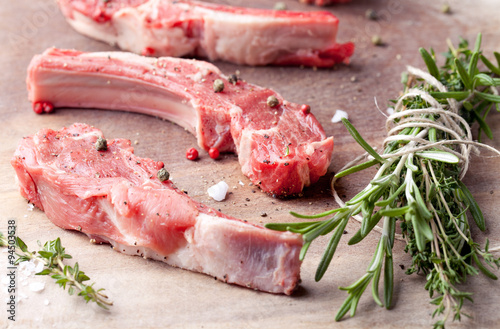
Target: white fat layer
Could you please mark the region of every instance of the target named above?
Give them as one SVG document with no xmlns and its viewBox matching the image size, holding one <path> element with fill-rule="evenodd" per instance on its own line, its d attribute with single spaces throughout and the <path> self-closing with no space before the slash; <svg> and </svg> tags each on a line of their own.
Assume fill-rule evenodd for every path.
<svg viewBox="0 0 500 329">
<path fill-rule="evenodd" d="M 252 230 L 260 230 L 239 221 L 229 221 L 218 217 L 200 213 L 196 218 L 196 224 L 184 232 L 185 243 L 170 254 L 162 254 L 138 243 L 134 245 L 138 239 L 127 238 L 127 243 L 121 243 L 104 236 L 91 236 L 102 241 L 109 242 L 115 250 L 129 255 L 134 255 L 162 261 L 172 266 L 207 274 L 225 282 L 232 283 L 276 293 L 282 293 L 284 288 L 283 278 L 286 267 L 285 261 L 296 256 L 300 248 L 292 249 L 285 243 L 276 244 L 271 248 L 252 246 Z M 249 249 L 239 250 L 238 239 L 243 235 L 248 238 L 247 244 Z M 112 222 L 116 225 L 116 218 L 112 218 L 114 212 L 109 213 L 110 208 L 106 208 Z M 248 250 L 257 253 L 257 257 L 247 254 Z"/>
<path fill-rule="evenodd" d="M 116 31 L 114 27 L 110 22 L 104 23 L 99 23 L 92 19 L 82 14 L 77 11 L 73 11 L 73 18 L 68 18 L 67 20 L 70 25 L 77 31 L 82 34 L 87 36 L 93 38 L 103 41 L 112 45 L 116 45 Z"/>
<path fill-rule="evenodd" d="M 136 8 L 124 8 L 117 11 L 108 22 L 99 23 L 75 11 L 72 18 L 68 18 L 69 23 L 78 31 L 83 34 L 136 53 L 140 53 L 147 48 L 155 49 L 155 56 L 182 56 L 191 55 L 206 56 L 213 60 L 220 59 L 251 65 L 263 65 L 271 63 L 284 54 L 302 53 L 306 55 L 312 49 L 324 49 L 335 43 L 337 29 L 336 25 L 329 22 L 316 22 L 312 19 L 299 21 L 293 20 L 289 17 L 278 17 L 263 15 L 252 15 L 221 11 L 178 3 L 174 6 L 184 8 L 187 17 L 194 19 L 201 19 L 204 23 L 202 30 L 196 32 L 202 38 L 195 38 L 186 35 L 184 29 L 179 27 L 147 27 L 145 20 L 147 16 L 160 20 L 158 8 L 166 2 L 151 0 Z M 295 22 L 295 26 L 290 29 L 290 22 Z"/>
<path fill-rule="evenodd" d="M 189 54 L 194 53 L 198 45 L 198 40 L 185 36 L 185 32 L 181 27 L 159 28 L 146 28 L 144 22 L 146 16 L 150 10 L 140 11 L 134 8 L 124 8 L 113 15 L 112 21 L 116 30 L 115 43 L 121 48 L 133 51 L 139 53 L 144 49 L 148 47 L 157 50 L 162 54 L 178 57 Z"/>
<path fill-rule="evenodd" d="M 111 200 L 111 204 L 108 199 L 98 199 L 98 202 L 103 212 L 105 212 L 109 221 L 113 224 L 111 226 L 116 227 L 116 230 L 121 233 L 129 247 L 133 246 L 136 240 L 136 236 L 129 236 L 125 233 L 129 231 L 123 227 L 123 223 L 126 223 L 126 221 L 120 220 L 117 215 L 114 206 L 115 200 Z M 112 240 L 100 236 L 103 240 L 111 242 Z"/>
<path fill-rule="evenodd" d="M 241 168 L 243 174 L 248 177 L 251 173 L 253 169 L 250 164 L 250 159 L 252 155 L 252 131 L 244 129 L 241 134 L 240 143 L 236 145 L 237 147 L 238 158 Z"/>
<path fill-rule="evenodd" d="M 104 108 L 137 112 L 155 116 L 172 121 L 186 129 L 194 135 L 197 131 L 198 117 L 197 112 L 187 98 L 169 92 L 164 88 L 153 84 L 123 76 L 101 74 L 97 75 L 88 73 L 65 71 L 50 72 L 52 71 L 38 72 L 38 77 L 43 83 L 37 85 L 37 88 L 33 90 L 33 100 L 44 99 L 55 99 L 54 106 L 63 107 Z"/>
</svg>

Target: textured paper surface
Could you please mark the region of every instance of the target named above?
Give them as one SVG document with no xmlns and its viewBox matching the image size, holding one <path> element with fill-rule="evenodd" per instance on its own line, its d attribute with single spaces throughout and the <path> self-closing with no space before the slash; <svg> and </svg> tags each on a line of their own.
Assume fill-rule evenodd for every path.
<svg viewBox="0 0 500 329">
<path fill-rule="evenodd" d="M 197 146 L 194 137 L 175 124 L 144 115 L 98 110 L 58 110 L 52 115 L 35 115 L 28 100 L 25 84 L 26 68 L 32 56 L 51 46 L 89 51 L 110 50 L 110 46 L 84 37 L 70 28 L 51 0 L 5 2 L 0 7 L 0 69 L 0 120 L 2 124 L 0 150 L 0 229 L 5 233 L 8 219 L 16 219 L 19 234 L 33 250 L 37 242 L 60 237 L 67 250 L 97 285 L 105 289 L 115 304 L 109 312 L 101 310 L 63 291 L 47 279 L 44 290 L 35 293 L 18 283 L 18 288 L 29 297 L 18 304 L 16 323 L 8 322 L 5 310 L 0 310 L 0 327 L 27 328 L 395 328 L 431 328 L 433 307 L 424 288 L 425 278 L 417 275 L 406 276 L 402 267 L 408 268 L 412 260 L 403 252 L 404 243 L 395 244 L 395 285 L 393 310 L 389 311 L 376 306 L 368 292 L 361 300 L 356 317 L 335 324 L 334 317 L 347 294 L 337 288 L 348 285 L 364 274 L 379 236 L 375 233 L 357 246 L 347 248 L 346 243 L 360 225 L 351 220 L 330 269 L 320 283 L 314 282 L 314 272 L 326 242 L 322 239 L 312 246 L 302 268 L 302 286 L 293 296 L 271 295 L 221 283 L 210 277 L 170 267 L 160 262 L 120 254 L 105 245 L 92 245 L 82 233 L 65 231 L 54 226 L 40 210 L 29 211 L 27 203 L 18 193 L 9 161 L 20 139 L 45 127 L 57 129 L 75 122 L 84 122 L 100 128 L 108 138 L 127 138 L 133 141 L 137 155 L 165 162 L 174 183 L 194 198 L 226 213 L 256 223 L 293 220 L 288 211 L 307 213 L 320 212 L 337 206 L 329 195 L 329 175 L 304 192 L 304 197 L 292 200 L 273 199 L 251 186 L 241 172 L 235 156 L 225 155 L 215 162 L 202 151 L 198 162 L 187 161 L 183 155 L 188 148 Z M 439 53 L 445 50 L 445 40 L 450 37 L 456 44 L 459 34 L 473 41 L 477 32 L 483 32 L 485 54 L 500 50 L 498 7 L 493 1 L 451 1 L 452 15 L 441 14 L 440 8 L 444 1 L 376 0 L 353 0 L 350 4 L 338 5 L 325 9 L 336 13 L 340 20 L 338 41 L 355 41 L 357 48 L 350 66 L 338 66 L 334 71 L 278 67 L 251 68 L 224 63 L 216 63 L 226 75 L 239 70 L 242 78 L 250 82 L 275 89 L 290 101 L 309 104 L 328 134 L 335 137 L 334 161 L 330 169 L 334 172 L 363 151 L 346 132 L 341 123 L 329 122 L 337 109 L 347 111 L 352 122 L 372 145 L 379 146 L 385 135 L 385 119 L 373 104 L 375 96 L 383 112 L 387 107 L 387 100 L 396 97 L 401 89 L 400 74 L 408 64 L 423 68 L 417 47 L 433 48 Z M 497 209 L 500 201 L 500 166 L 498 158 L 473 157 L 470 171 L 465 180 L 485 213 L 491 245 L 500 245 L 500 216 Z M 475 304 L 467 303 L 464 308 L 474 319 L 464 318 L 462 323 L 449 328 L 495 328 L 499 322 L 500 284 L 482 277 L 473 278 L 464 289 L 474 293 Z M 364 187 L 370 175 L 360 174 L 339 180 L 339 194 L 348 198 Z M 230 193 L 224 202 L 217 202 L 207 196 L 206 189 L 221 180 L 228 182 Z M 497 139 L 487 143 L 500 149 L 500 115 L 494 112 L 488 120 Z M 266 8 L 273 8 L 272 0 L 218 2 Z M 381 13 L 381 21 L 366 21 L 364 14 L 369 7 Z M 285 1 L 289 9 L 297 10 L 319 10 L 295 1 Z M 386 46 L 374 47 L 370 41 L 373 34 L 380 34 Z M 6 270 L 7 254 L 0 252 L 0 272 L 3 277 Z M 477 233 L 477 241 L 484 241 L 484 235 Z"/>
</svg>

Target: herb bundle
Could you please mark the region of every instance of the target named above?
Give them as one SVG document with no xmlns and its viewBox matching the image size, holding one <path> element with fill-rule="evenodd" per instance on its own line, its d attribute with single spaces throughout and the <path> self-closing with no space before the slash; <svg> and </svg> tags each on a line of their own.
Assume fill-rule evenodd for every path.
<svg viewBox="0 0 500 329">
<path fill-rule="evenodd" d="M 333 233 L 317 269 L 315 278 L 318 282 L 327 270 L 350 217 L 361 217 L 361 228 L 349 241 L 349 246 L 362 241 L 382 221 L 382 226 L 380 239 L 366 273 L 350 286 L 339 288 L 348 292 L 348 296 L 335 317 L 338 322 L 347 312 L 354 316 L 360 298 L 371 282 L 373 300 L 381 306 L 391 307 L 393 291 L 393 247 L 396 234 L 396 222 L 400 223 L 402 235 L 406 242 L 405 251 L 412 256 L 412 265 L 405 273 L 423 272 L 427 277 L 426 287 L 436 308 L 432 316 L 442 316 L 433 326 L 443 329 L 447 319 L 460 320 L 464 301 L 472 299 L 471 293 L 460 291 L 456 284 L 465 282 L 468 275 L 482 273 L 493 279 L 498 279 L 489 268 L 500 267 L 500 259 L 493 256 L 489 250 L 488 240 L 483 248 L 473 240 L 467 215 L 468 211 L 480 230 L 485 231 L 485 221 L 480 209 L 468 189 L 461 181 L 468 168 L 469 153 L 479 146 L 488 148 L 498 153 L 495 149 L 473 141 L 470 126 L 474 122 L 478 122 L 480 131 L 490 138 L 494 137 L 485 119 L 494 106 L 499 111 L 500 97 L 496 88 L 500 83 L 500 54 L 494 52 L 498 67 L 483 56 L 480 49 L 481 35 L 478 36 L 474 49 L 470 51 L 467 41 L 462 39 L 457 49 L 449 41 L 449 49 L 445 56 L 445 63 L 439 70 L 433 50 L 419 49 L 429 73 L 410 67 L 403 77 L 405 88 L 403 95 L 395 101 L 394 112 L 387 120 L 388 137 L 384 140 L 384 154 L 378 154 L 345 118 L 343 122 L 351 134 L 367 153 L 346 166 L 332 181 L 332 190 L 340 207 L 320 214 L 309 216 L 292 213 L 296 217 L 307 219 L 328 218 L 323 220 L 294 223 L 273 223 L 265 226 L 272 229 L 299 233 L 303 235 L 304 245 L 300 255 L 303 260 L 311 243 L 318 237 Z M 375 176 L 363 190 L 346 203 L 342 202 L 333 188 L 336 179 L 375 165 L 380 166 Z M 379 284 L 383 277 L 383 298 L 379 293 Z M 485 66 L 484 70 L 477 68 L 480 60 Z"/>
<path fill-rule="evenodd" d="M 101 307 L 106 309 L 113 304 L 103 292 L 104 289 L 95 289 L 92 284 L 88 285 L 83 282 L 91 280 L 84 272 L 80 270 L 77 262 L 73 267 L 63 264 L 64 259 L 70 259 L 73 257 L 66 253 L 64 248 L 61 244 L 60 238 L 46 242 L 43 247 L 39 244 L 42 249 L 37 252 L 30 252 L 24 242 L 17 236 L 15 247 L 18 257 L 15 264 L 33 259 L 37 259 L 44 263 L 44 269 L 35 275 L 49 275 L 56 280 L 56 283 L 65 290 L 68 286 L 68 294 L 73 295 L 76 291 L 78 296 L 82 296 L 88 304 L 89 301 L 94 302 Z M 9 246 L 4 236 L 0 231 L 0 247 L 4 247 Z"/>
</svg>

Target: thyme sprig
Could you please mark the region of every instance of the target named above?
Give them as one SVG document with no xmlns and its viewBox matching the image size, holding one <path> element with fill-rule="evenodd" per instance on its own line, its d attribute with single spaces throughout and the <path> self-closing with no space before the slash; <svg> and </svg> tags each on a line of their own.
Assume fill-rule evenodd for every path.
<svg viewBox="0 0 500 329">
<path fill-rule="evenodd" d="M 444 65 L 438 69 L 435 52 L 419 49 L 429 73 L 411 68 L 410 73 L 403 76 L 405 87 L 403 95 L 396 101 L 395 112 L 388 120 L 389 137 L 385 141 L 383 154 L 378 154 L 363 138 L 347 119 L 342 120 L 349 132 L 371 157 L 368 161 L 351 166 L 335 175 L 332 184 L 332 189 L 341 207 L 316 215 L 309 216 L 290 213 L 296 217 L 307 219 L 328 218 L 323 220 L 294 223 L 267 224 L 267 228 L 303 234 L 304 244 L 300 256 L 303 260 L 311 243 L 318 237 L 333 233 L 316 271 L 315 280 L 319 281 L 327 270 L 350 217 L 361 215 L 361 227 L 349 241 L 349 245 L 359 243 L 382 221 L 382 232 L 372 259 L 365 274 L 350 286 L 340 288 L 349 294 L 336 315 L 337 322 L 348 312 L 354 316 L 361 296 L 371 283 L 371 290 L 374 301 L 380 306 L 391 307 L 393 291 L 393 250 L 397 221 L 406 242 L 405 251 L 412 256 L 412 266 L 407 270 L 407 274 L 422 272 L 426 275 L 426 287 L 436 308 L 432 316 L 442 316 L 433 326 L 442 329 L 448 319 L 460 320 L 463 315 L 462 307 L 465 300 L 472 300 L 472 293 L 460 291 L 457 285 L 466 281 L 468 275 L 483 273 L 491 279 L 498 279 L 489 268 L 500 267 L 500 258 L 496 258 L 490 253 L 488 240 L 483 248 L 473 240 L 467 214 L 469 212 L 478 228 L 484 232 L 486 226 L 482 212 L 470 192 L 461 180 L 467 169 L 469 152 L 476 143 L 471 141 L 470 124 L 478 122 L 480 132 L 493 139 L 493 134 L 485 119 L 494 106 L 499 111 L 500 97 L 496 88 L 500 83 L 500 54 L 494 53 L 498 66 L 491 63 L 480 51 L 481 35 L 478 36 L 474 49 L 470 51 L 467 41 L 462 39 L 457 49 L 450 42 Z M 344 204 L 336 194 L 334 187 L 336 179 L 375 165 L 379 166 L 377 173 L 364 189 Z M 383 299 L 379 293 L 379 285 L 383 277 Z M 477 64 L 481 61 L 487 69 L 480 70 Z"/>
<path fill-rule="evenodd" d="M 74 266 L 65 265 L 63 260 L 72 258 L 72 256 L 66 253 L 64 247 L 62 246 L 60 238 L 46 242 L 42 247 L 40 242 L 38 242 L 41 249 L 37 252 L 33 252 L 29 251 L 27 245 L 18 237 L 16 237 L 15 249 L 18 257 L 15 262 L 16 265 L 22 262 L 34 259 L 41 261 L 44 265 L 44 269 L 35 275 L 48 275 L 57 281 L 54 282 L 64 289 L 68 288 L 68 294 L 73 295 L 76 293 L 84 298 L 87 303 L 90 301 L 94 302 L 99 306 L 106 309 L 113 304 L 104 293 L 104 289 L 95 289 L 93 284 L 88 285 L 84 282 L 91 280 L 79 267 L 77 261 Z M 4 247 L 9 246 L 4 236 L 0 231 L 0 247 Z"/>
</svg>

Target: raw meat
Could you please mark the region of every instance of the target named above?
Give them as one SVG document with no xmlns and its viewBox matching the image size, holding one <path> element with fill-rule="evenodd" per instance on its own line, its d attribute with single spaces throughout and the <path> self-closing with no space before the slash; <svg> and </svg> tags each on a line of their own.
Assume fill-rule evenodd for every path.
<svg viewBox="0 0 500 329">
<path fill-rule="evenodd" d="M 157 172 L 163 167 L 163 163 L 135 156 L 128 140 L 119 139 L 107 141 L 107 151 L 97 151 L 94 146 L 98 138 L 103 136 L 100 130 L 83 124 L 75 124 L 59 131 L 44 129 L 34 135 L 23 139 L 17 149 L 11 162 L 16 171 L 22 195 L 43 211 L 52 222 L 61 228 L 82 231 L 97 243 L 108 242 L 119 252 L 156 259 L 177 267 L 207 274 L 225 282 L 269 292 L 291 294 L 298 283 L 300 267 L 299 255 L 303 237 L 295 234 L 273 231 L 227 216 L 192 199 L 174 187 L 170 179 L 162 182 L 157 178 Z"/>
<path fill-rule="evenodd" d="M 34 57 L 29 67 L 27 81 L 30 99 L 36 107 L 41 103 L 49 102 L 56 107 L 73 107 L 98 108 L 139 112 L 174 121 L 195 135 L 200 146 L 206 150 L 214 148 L 222 152 L 237 152 L 242 171 L 256 185 L 270 194 L 282 197 L 298 194 L 303 188 L 315 182 L 327 172 L 333 149 L 333 137 L 326 138 L 323 128 L 309 111 L 308 107 L 288 102 L 272 90 L 259 87 L 241 80 L 230 82 L 214 65 L 202 61 L 173 58 L 150 58 L 122 52 L 84 53 L 72 50 L 49 49 L 45 53 Z M 224 81 L 224 91 L 214 92 L 213 86 L 216 79 Z M 275 97 L 279 104 L 271 108 L 267 103 L 269 96 Z"/>
<path fill-rule="evenodd" d="M 249 65 L 300 65 L 322 67 L 330 67 L 337 63 L 348 62 L 355 48 L 352 43 L 341 44 L 335 43 L 339 20 L 330 12 L 298 12 L 240 8 L 187 0 L 58 0 L 61 9 L 70 24 L 80 33 L 139 54 L 154 56 L 184 56 L 205 57 L 213 61 L 220 60 Z"/>
</svg>

